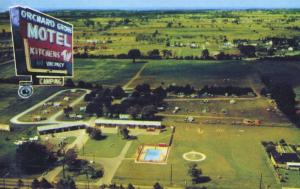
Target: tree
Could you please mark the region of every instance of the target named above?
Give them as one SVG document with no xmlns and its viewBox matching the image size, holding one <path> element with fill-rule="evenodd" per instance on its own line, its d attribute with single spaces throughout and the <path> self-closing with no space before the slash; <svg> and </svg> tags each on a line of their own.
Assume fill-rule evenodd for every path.
<svg viewBox="0 0 300 189">
<path fill-rule="evenodd" d="M 157 182 L 153 185 L 153 189 L 163 189 L 163 187 Z"/>
<path fill-rule="evenodd" d="M 74 148 L 70 149 L 65 153 L 65 155 L 64 160 L 67 165 L 70 166 L 75 163 L 76 159 L 77 161 L 77 155 L 78 157 L 77 153 Z"/>
<path fill-rule="evenodd" d="M 119 132 L 120 132 L 120 133 L 123 137 L 123 139 L 128 139 L 130 137 L 129 134 L 130 131 L 125 127 L 121 128 Z"/>
<path fill-rule="evenodd" d="M 34 189 L 38 189 L 40 185 L 40 183 L 36 178 L 32 181 L 31 186 L 31 188 Z"/>
<path fill-rule="evenodd" d="M 266 149 L 267 152 L 269 153 L 275 150 L 277 148 L 272 144 L 267 144 Z"/>
<path fill-rule="evenodd" d="M 112 96 L 117 99 L 120 99 L 124 97 L 126 93 L 125 92 L 121 86 L 119 85 L 118 85 L 114 88 L 113 88 L 112 92 Z"/>
<path fill-rule="evenodd" d="M 102 111 L 102 104 L 100 104 L 100 105 L 94 102 L 90 102 L 86 107 L 86 113 L 90 114 L 94 114 L 94 112 L 97 116 L 101 116 L 103 112 Z"/>
<path fill-rule="evenodd" d="M 141 85 L 137 85 L 135 88 L 135 90 L 141 93 L 150 93 L 151 92 L 151 88 L 149 84 L 145 83 Z"/>
<path fill-rule="evenodd" d="M 127 187 L 127 189 L 135 189 L 135 188 L 130 182 Z"/>
<path fill-rule="evenodd" d="M 84 101 L 86 102 L 88 102 L 92 101 L 93 97 L 93 96 L 90 92 L 88 95 L 87 93 L 84 97 Z"/>
<path fill-rule="evenodd" d="M 75 85 L 72 79 L 67 79 L 65 83 L 65 86 L 68 87 L 75 87 Z"/>
<path fill-rule="evenodd" d="M 81 80 L 78 82 L 78 87 L 81 88 L 85 88 L 86 86 L 85 82 Z"/>
<path fill-rule="evenodd" d="M 145 119 L 150 120 L 154 119 L 156 111 L 156 109 L 154 105 L 148 105 L 144 107 L 143 107 L 142 111 L 141 115 L 142 113 L 142 119 Z"/>
<path fill-rule="evenodd" d="M 160 58 L 160 53 L 159 49 L 154 49 L 150 51 L 148 51 L 147 55 L 148 53 L 149 58 L 151 58 L 155 59 Z"/>
<path fill-rule="evenodd" d="M 22 188 L 24 186 L 24 182 L 20 179 L 19 179 L 16 185 L 17 188 Z"/>
<path fill-rule="evenodd" d="M 38 173 L 46 169 L 51 166 L 55 163 L 57 159 L 54 155 L 52 151 L 51 153 L 46 147 L 47 146 L 34 142 L 26 142 L 19 146 L 16 151 L 16 162 L 19 167 L 24 171 L 28 173 Z"/>
<path fill-rule="evenodd" d="M 69 177 L 68 177 L 65 179 L 63 178 L 59 180 L 59 181 L 56 186 L 57 189 L 76 189 L 76 187 L 75 183 L 73 179 Z"/>
<path fill-rule="evenodd" d="M 294 91 L 292 86 L 288 84 L 284 83 L 279 83 L 275 84 L 270 87 L 271 96 L 275 101 L 279 109 L 284 113 L 289 116 L 293 116 L 295 114 L 296 110 L 295 105 L 296 107 L 296 101 L 295 99 L 296 95 Z"/>
<path fill-rule="evenodd" d="M 257 56 L 255 54 L 256 50 L 255 46 L 249 45 L 239 45 L 238 48 L 239 49 L 241 54 L 247 57 L 253 57 Z"/>
<path fill-rule="evenodd" d="M 40 189 L 46 189 L 53 188 L 53 187 L 45 178 L 41 178 L 43 179 L 41 180 L 39 185 Z"/>
<path fill-rule="evenodd" d="M 172 51 L 170 50 L 165 49 L 163 50 L 162 51 L 163 57 L 168 58 L 170 58 L 172 55 Z M 170 46 L 170 45 L 169 44 L 169 46 Z"/>
<path fill-rule="evenodd" d="M 201 170 L 197 168 L 197 164 L 191 164 L 190 166 L 189 164 L 188 175 L 192 178 L 192 182 L 194 183 L 198 183 L 201 175 L 202 173 L 202 171 Z"/>
<path fill-rule="evenodd" d="M 208 49 L 204 49 L 202 52 L 201 58 L 206 60 L 209 59 L 209 50 Z"/>
<path fill-rule="evenodd" d="M 129 49 L 128 56 L 128 57 L 133 59 L 133 63 L 135 63 L 136 58 L 139 58 L 141 55 L 141 53 L 139 49 L 131 49 L 130 51 Z"/>
<path fill-rule="evenodd" d="M 68 106 L 63 109 L 65 115 L 69 115 L 73 110 L 74 109 L 70 106 Z"/>
<path fill-rule="evenodd" d="M 127 113 L 134 119 L 138 117 L 137 116 L 140 112 L 140 107 L 137 105 L 133 106 L 131 106 L 127 109 Z"/>
<path fill-rule="evenodd" d="M 100 129 L 92 127 L 88 127 L 87 126 L 86 131 L 92 139 L 97 140 L 101 140 L 103 138 L 102 131 Z"/>
</svg>

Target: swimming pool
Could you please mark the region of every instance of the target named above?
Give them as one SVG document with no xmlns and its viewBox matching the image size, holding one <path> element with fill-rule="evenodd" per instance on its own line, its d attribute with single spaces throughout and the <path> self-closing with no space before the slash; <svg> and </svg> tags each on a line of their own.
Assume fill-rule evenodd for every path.
<svg viewBox="0 0 300 189">
<path fill-rule="evenodd" d="M 144 159 L 146 161 L 157 161 L 161 160 L 161 155 L 162 151 L 159 149 L 147 149 Z"/>
</svg>

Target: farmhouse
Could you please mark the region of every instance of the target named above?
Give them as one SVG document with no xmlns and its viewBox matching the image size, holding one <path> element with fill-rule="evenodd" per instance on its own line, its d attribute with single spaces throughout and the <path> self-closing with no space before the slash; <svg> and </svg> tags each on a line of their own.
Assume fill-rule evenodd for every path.
<svg viewBox="0 0 300 189">
<path fill-rule="evenodd" d="M 148 128 L 161 128 L 162 126 L 161 122 L 157 121 L 146 121 L 128 120 L 120 120 L 102 119 L 98 119 L 96 120 L 95 121 L 95 125 L 98 126 L 115 127 L 125 126 L 126 127 L 131 127 Z"/>
<path fill-rule="evenodd" d="M 53 125 L 41 126 L 37 127 L 37 131 L 39 135 L 54 133 L 62 132 L 74 130 L 85 129 L 86 127 L 86 125 L 82 123 L 74 123 L 70 124 L 65 124 Z"/>
</svg>

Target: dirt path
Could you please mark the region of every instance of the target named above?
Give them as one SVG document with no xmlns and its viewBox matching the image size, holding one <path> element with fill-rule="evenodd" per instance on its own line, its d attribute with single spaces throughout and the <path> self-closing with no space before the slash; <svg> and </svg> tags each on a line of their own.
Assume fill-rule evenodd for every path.
<svg viewBox="0 0 300 189">
<path fill-rule="evenodd" d="M 76 139 L 73 143 L 68 145 L 65 150 L 68 151 L 70 149 L 75 148 L 79 151 L 87 141 L 88 141 L 89 137 L 84 130 L 83 130 L 79 136 L 78 135 Z M 57 166 L 57 167 L 50 171 L 45 173 L 46 174 L 41 175 L 39 179 L 40 179 L 44 178 L 50 182 L 56 181 L 55 180 L 55 178 L 63 171 L 63 167 L 61 166 Z"/>
<path fill-rule="evenodd" d="M 129 80 L 123 87 L 124 90 L 128 90 L 131 88 L 129 88 L 131 84 L 132 84 L 134 80 L 138 79 L 145 68 L 146 68 L 147 64 L 150 64 L 148 63 L 144 63 L 144 64 L 136 74 L 136 75 Z"/>
<path fill-rule="evenodd" d="M 57 121 L 56 122 L 56 118 L 63 113 L 63 110 L 62 110 L 51 116 L 51 117 L 44 121 L 36 122 L 25 122 L 19 121 L 19 118 L 32 111 L 37 108 L 41 106 L 48 101 L 54 98 L 60 94 L 69 90 L 71 90 L 72 89 L 68 89 L 66 90 L 62 90 L 54 94 L 42 101 L 36 104 L 23 112 L 18 114 L 11 119 L 10 122 L 14 125 L 38 125 L 53 124 L 62 123 Z M 80 97 L 75 100 L 71 105 L 73 105 L 73 106 L 80 102 L 88 92 L 90 92 L 91 91 L 86 89 L 82 89 L 80 90 L 85 90 L 85 93 Z"/>
<path fill-rule="evenodd" d="M 114 176 L 125 157 L 132 143 L 132 141 L 127 141 L 124 147 L 121 152 L 117 157 L 111 158 L 92 157 L 90 156 L 79 156 L 79 158 L 84 159 L 90 161 L 94 161 L 97 163 L 101 164 L 104 168 L 104 176 L 95 183 L 97 187 L 103 184 L 111 184 L 111 182 Z"/>
</svg>

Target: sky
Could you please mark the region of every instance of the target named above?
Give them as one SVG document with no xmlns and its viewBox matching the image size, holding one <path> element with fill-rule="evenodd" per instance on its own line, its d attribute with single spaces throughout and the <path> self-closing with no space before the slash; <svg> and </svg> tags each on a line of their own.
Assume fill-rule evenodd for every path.
<svg viewBox="0 0 300 189">
<path fill-rule="evenodd" d="M 300 0 L 0 0 L 0 11 L 7 11 L 9 6 L 18 5 L 28 6 L 40 10 L 72 9 L 105 9 L 138 10 L 153 10 L 172 9 L 170 10 L 179 9 L 254 9 L 261 8 L 266 9 L 289 8 L 300 8 Z"/>
</svg>

